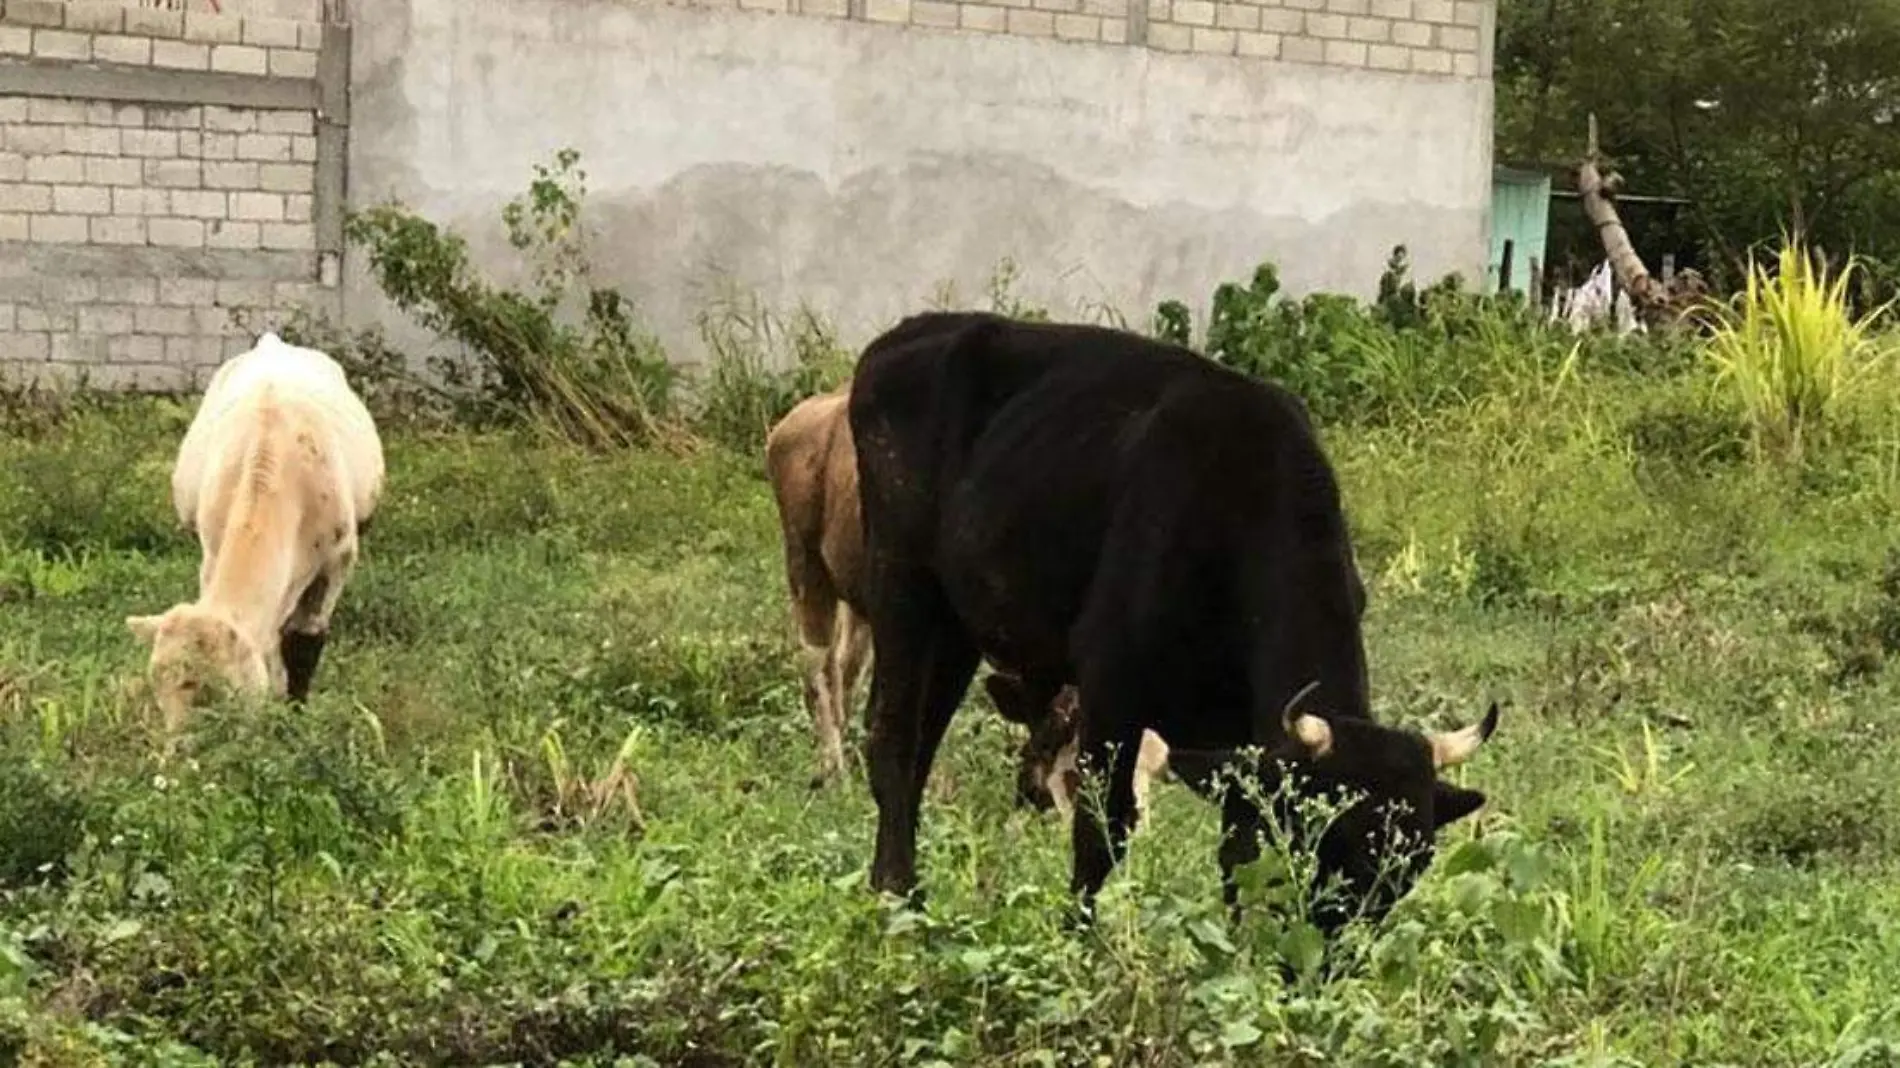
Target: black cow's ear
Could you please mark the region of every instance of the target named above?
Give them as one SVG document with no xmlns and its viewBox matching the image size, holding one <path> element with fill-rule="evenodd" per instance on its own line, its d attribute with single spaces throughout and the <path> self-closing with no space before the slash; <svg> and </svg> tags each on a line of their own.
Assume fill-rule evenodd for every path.
<svg viewBox="0 0 1900 1068">
<path fill-rule="evenodd" d="M 1477 811 L 1486 802 L 1486 795 L 1480 791 L 1464 788 L 1437 780 L 1434 784 L 1434 818 L 1435 828 L 1444 827 Z"/>
</svg>

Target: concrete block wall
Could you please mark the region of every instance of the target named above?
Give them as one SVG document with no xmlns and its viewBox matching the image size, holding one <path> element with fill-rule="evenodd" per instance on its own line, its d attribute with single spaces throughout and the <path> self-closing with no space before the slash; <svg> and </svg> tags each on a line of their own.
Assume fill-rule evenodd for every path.
<svg viewBox="0 0 1900 1068">
<path fill-rule="evenodd" d="M 11 385 L 69 383 L 81 378 L 98 387 L 189 389 L 224 357 L 249 345 L 253 330 L 278 325 L 295 306 L 337 311 L 337 218 L 342 148 L 333 122 L 319 123 L 324 46 L 339 47 L 321 0 L 261 0 L 244 8 L 258 13 L 176 9 L 94 0 L 0 0 L 0 335 L 0 379 Z M 320 168 L 327 146 L 336 162 Z"/>
</svg>

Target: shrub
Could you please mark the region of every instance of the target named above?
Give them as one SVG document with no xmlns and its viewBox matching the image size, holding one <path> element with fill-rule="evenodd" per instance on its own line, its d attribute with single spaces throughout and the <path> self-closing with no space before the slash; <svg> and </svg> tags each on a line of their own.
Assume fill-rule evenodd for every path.
<svg viewBox="0 0 1900 1068">
<path fill-rule="evenodd" d="M 537 165 L 526 197 L 512 200 L 502 213 L 511 244 L 530 257 L 537 292 L 529 295 L 496 286 L 478 276 L 469 261 L 465 239 L 393 203 L 352 214 L 345 222 L 348 238 L 367 247 L 370 265 L 385 295 L 424 326 L 462 344 L 465 360 L 434 360 L 434 370 L 471 404 L 467 415 L 478 421 L 528 422 L 572 442 L 594 448 L 650 443 L 669 434 L 676 372 L 654 340 L 635 327 L 628 301 L 615 289 L 590 285 L 580 213 L 585 173 L 575 169 L 579 153 L 564 148 L 551 166 Z"/>
<path fill-rule="evenodd" d="M 1855 319 L 1849 310 L 1849 289 L 1857 264 L 1852 260 L 1833 278 L 1798 240 L 1783 240 L 1774 274 L 1750 257 L 1745 288 L 1732 303 L 1710 302 L 1704 306 L 1715 323 L 1707 352 L 1720 380 L 1728 386 L 1746 413 L 1755 453 L 1798 462 L 1810 438 L 1826 430 L 1831 413 L 1872 368 L 1879 354 L 1873 332 L 1875 320 L 1885 310 L 1879 307 Z"/>
</svg>

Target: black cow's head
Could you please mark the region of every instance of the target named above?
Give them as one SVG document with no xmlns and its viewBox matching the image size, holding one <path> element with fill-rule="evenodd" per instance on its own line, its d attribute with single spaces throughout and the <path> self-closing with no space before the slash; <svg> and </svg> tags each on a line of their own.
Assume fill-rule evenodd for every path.
<svg viewBox="0 0 1900 1068">
<path fill-rule="evenodd" d="M 1014 804 L 1045 812 L 1055 804 L 1049 781 L 1061 749 L 1072 739 L 1076 732 L 1074 690 L 1066 690 L 1053 695 L 1032 688 L 1017 676 L 996 672 L 984 677 L 985 690 L 1005 720 L 1027 727 L 1029 732 L 1020 747 Z"/>
<path fill-rule="evenodd" d="M 1241 792 L 1216 779 L 1223 767 L 1251 772 L 1264 794 L 1275 795 L 1274 817 L 1290 841 L 1310 846 L 1312 831 L 1304 826 L 1288 794 L 1321 795 L 1350 803 L 1319 830 L 1311 921 L 1329 935 L 1357 916 L 1376 923 L 1406 894 L 1433 859 L 1437 830 L 1475 812 L 1486 800 L 1484 793 L 1438 780 L 1438 772 L 1469 760 L 1496 728 L 1500 711 L 1494 702 L 1481 722 L 1456 731 L 1423 734 L 1360 719 L 1296 712 L 1297 697 L 1283 716 L 1284 739 L 1252 762 L 1232 750 L 1172 751 L 1169 766 L 1191 789 L 1222 804 L 1236 839 L 1222 845 L 1223 870 L 1257 856 L 1256 835 L 1263 827 L 1263 813 Z M 1293 791 L 1275 791 L 1286 773 L 1294 776 Z"/>
</svg>

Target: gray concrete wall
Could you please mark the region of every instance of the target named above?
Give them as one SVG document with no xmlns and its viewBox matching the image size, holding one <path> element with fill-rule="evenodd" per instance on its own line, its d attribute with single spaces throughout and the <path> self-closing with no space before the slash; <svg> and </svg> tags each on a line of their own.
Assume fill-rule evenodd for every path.
<svg viewBox="0 0 1900 1068">
<path fill-rule="evenodd" d="M 835 318 L 852 342 L 925 303 L 946 283 L 973 299 L 1005 256 L 1022 269 L 1018 291 L 1069 316 L 1098 301 L 1144 323 L 1158 300 L 1178 296 L 1199 310 L 1213 285 L 1273 259 L 1290 289 L 1370 293 L 1392 245 L 1408 244 L 1421 275 L 1483 270 L 1490 174 L 1494 0 L 1265 0 L 1009 0 L 1009 5 L 899 0 L 765 0 L 677 6 L 642 0 L 380 0 L 355 6 L 350 198 L 357 205 L 392 197 L 468 235 L 481 263 L 502 271 L 516 259 L 504 242 L 498 211 L 560 147 L 581 151 L 597 262 L 682 359 L 698 352 L 693 320 L 719 284 L 735 284 L 781 306 L 803 299 Z M 348 254 L 344 300 L 352 319 L 400 325 Z"/>
</svg>

